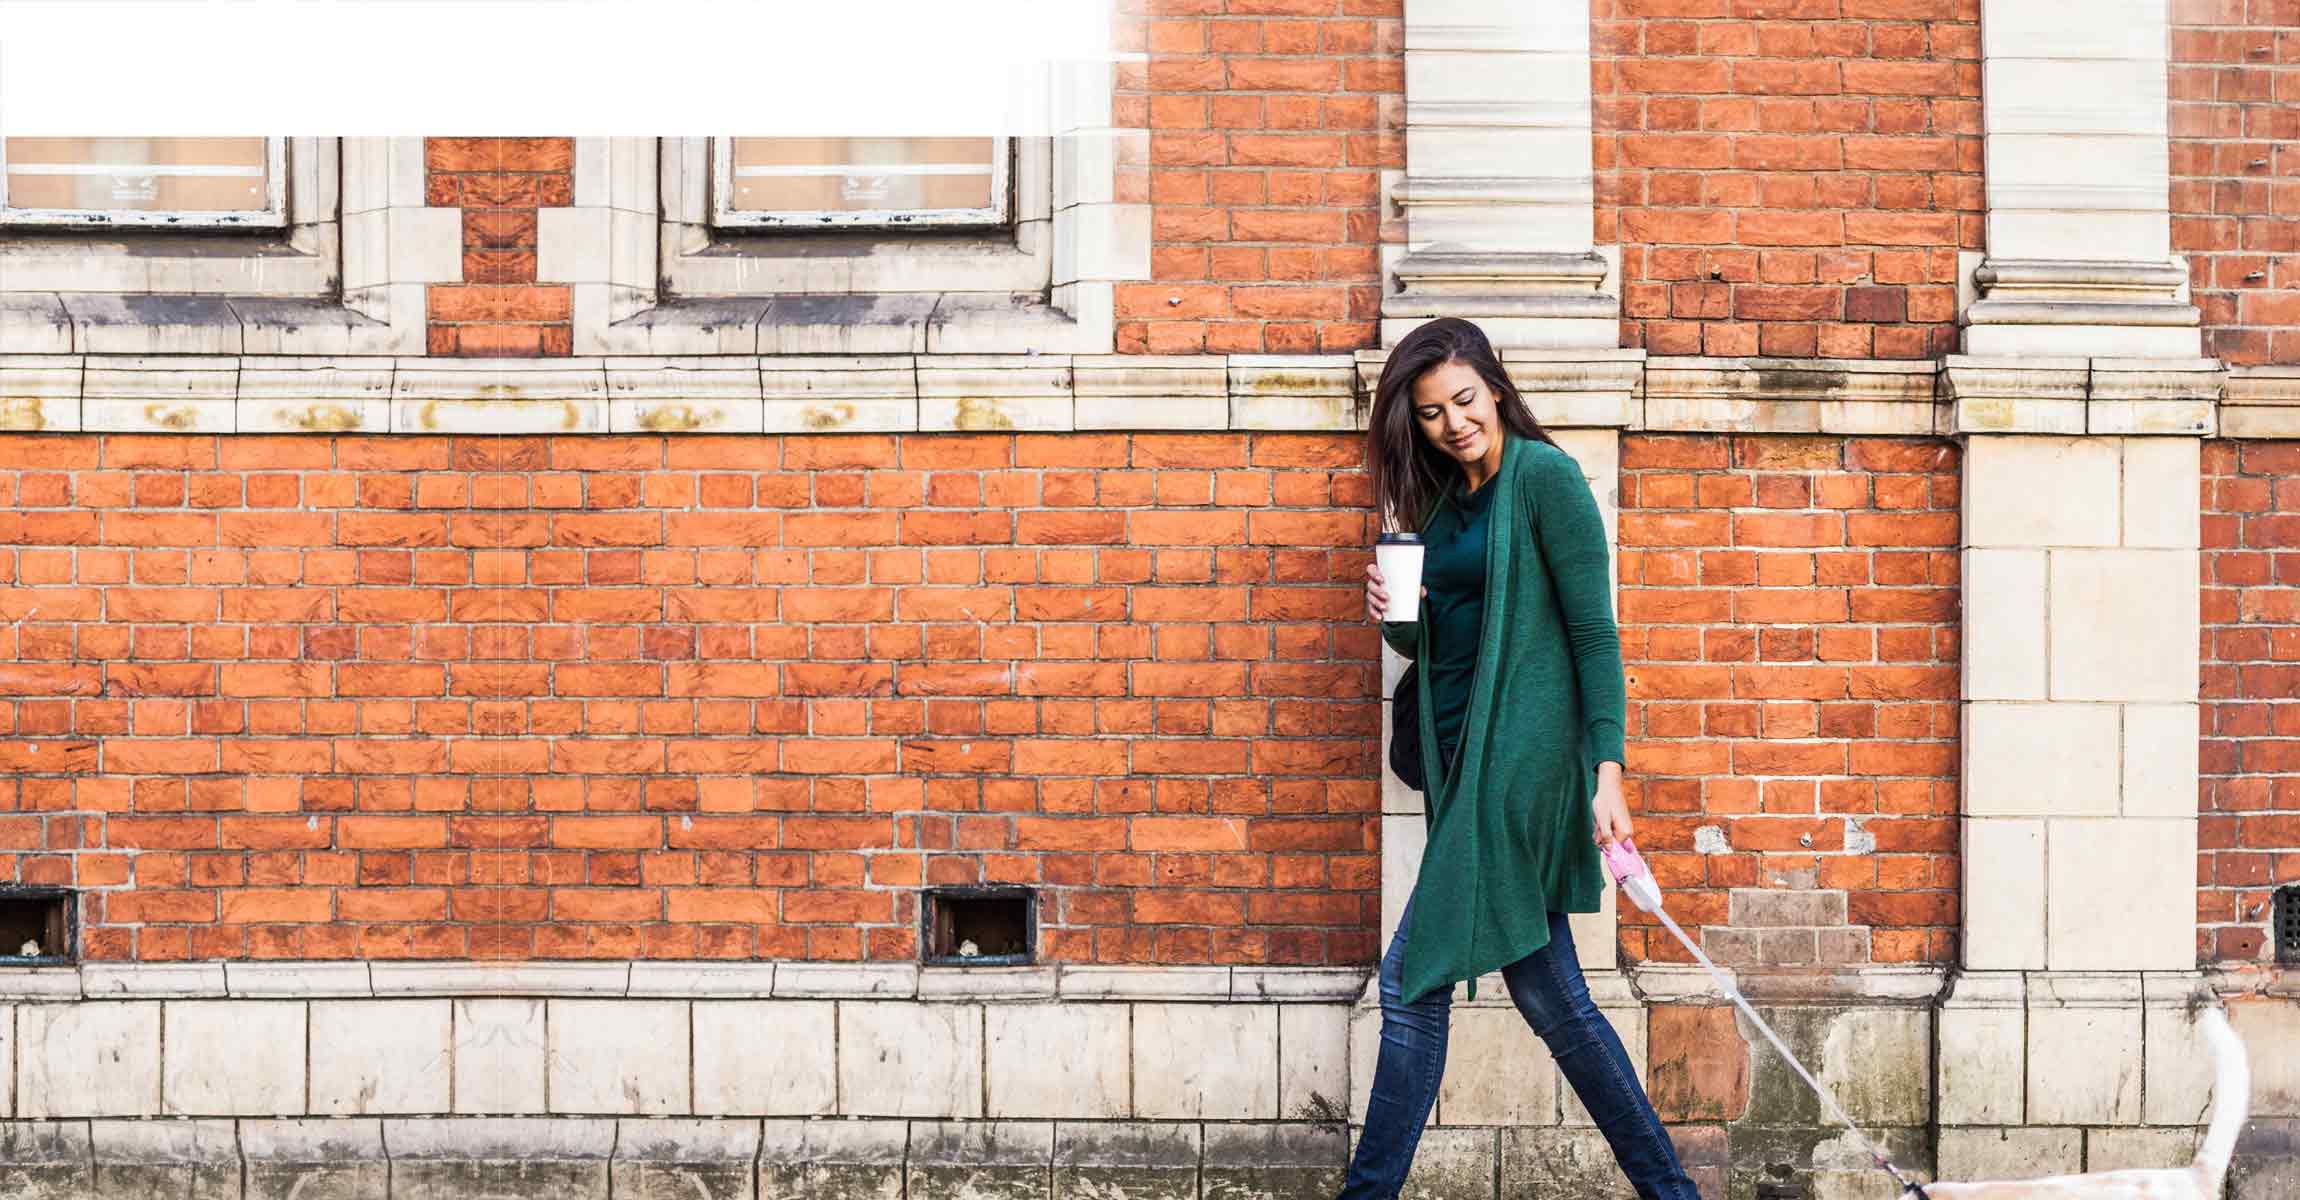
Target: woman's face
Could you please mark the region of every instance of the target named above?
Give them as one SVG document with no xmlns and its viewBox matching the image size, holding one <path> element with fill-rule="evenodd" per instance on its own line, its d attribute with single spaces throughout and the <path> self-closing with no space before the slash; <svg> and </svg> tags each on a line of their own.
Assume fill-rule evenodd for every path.
<svg viewBox="0 0 2300 1200">
<path fill-rule="evenodd" d="M 1425 437 L 1451 457 L 1466 465 L 1499 455 L 1502 434 L 1495 394 L 1475 371 L 1458 361 L 1449 361 L 1425 371 L 1412 388 L 1415 421 Z"/>
</svg>

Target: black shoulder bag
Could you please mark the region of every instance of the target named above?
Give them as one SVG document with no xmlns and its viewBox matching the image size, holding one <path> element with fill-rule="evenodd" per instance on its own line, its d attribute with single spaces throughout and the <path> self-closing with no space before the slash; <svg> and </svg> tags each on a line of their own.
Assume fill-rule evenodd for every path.
<svg viewBox="0 0 2300 1200">
<path fill-rule="evenodd" d="M 1388 754 L 1389 767 L 1400 782 L 1418 793 L 1426 791 L 1420 731 L 1418 673 L 1418 663 L 1409 663 L 1397 682 L 1391 702 L 1392 732 Z"/>
</svg>

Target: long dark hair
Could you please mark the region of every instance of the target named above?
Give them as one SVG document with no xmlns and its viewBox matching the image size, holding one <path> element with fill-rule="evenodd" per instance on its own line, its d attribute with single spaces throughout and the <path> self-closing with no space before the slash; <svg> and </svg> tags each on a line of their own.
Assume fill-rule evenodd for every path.
<svg viewBox="0 0 2300 1200">
<path fill-rule="evenodd" d="M 1451 361 L 1471 368 L 1495 395 L 1498 416 L 1510 435 L 1556 444 L 1536 420 L 1480 329 L 1465 319 L 1447 317 L 1432 320 L 1410 331 L 1390 353 L 1378 383 L 1368 429 L 1368 469 L 1373 481 L 1374 505 L 1385 529 L 1418 531 L 1423 517 L 1452 481 L 1461 477 L 1461 464 L 1423 436 L 1414 415 L 1413 389 L 1425 372 Z"/>
</svg>

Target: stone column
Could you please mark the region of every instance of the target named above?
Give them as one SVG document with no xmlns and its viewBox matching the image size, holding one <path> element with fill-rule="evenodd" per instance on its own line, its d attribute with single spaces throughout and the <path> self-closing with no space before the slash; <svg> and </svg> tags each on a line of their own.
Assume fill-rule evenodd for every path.
<svg viewBox="0 0 2300 1200">
<path fill-rule="evenodd" d="M 2167 0 L 2101 0 L 2077 13 L 2060 0 L 1983 0 L 1982 19 L 1987 252 L 1974 277 L 1981 298 L 1966 313 L 1965 350 L 1972 355 L 2046 354 L 2193 357 L 2200 353 L 2199 311 L 2188 301 L 2185 266 L 2170 253 L 2168 198 Z"/>
<path fill-rule="evenodd" d="M 1391 267 L 1396 289 L 1382 304 L 1382 338 L 1387 345 L 1432 316 L 1459 316 L 1479 322 L 1497 346 L 1612 348 L 1618 341 L 1618 296 L 1605 291 L 1610 265 L 1593 247 L 1590 16 L 1587 0 L 1533 4 L 1520 0 L 1406 0 L 1405 12 L 1407 174 L 1392 195 L 1407 217 L 1407 253 Z"/>
</svg>

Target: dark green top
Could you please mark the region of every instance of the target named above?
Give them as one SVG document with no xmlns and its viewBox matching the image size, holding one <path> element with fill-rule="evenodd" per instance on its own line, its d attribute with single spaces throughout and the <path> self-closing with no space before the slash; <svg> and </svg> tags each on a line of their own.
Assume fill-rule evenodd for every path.
<svg viewBox="0 0 2300 1200">
<path fill-rule="evenodd" d="M 1484 594 L 1458 756 L 1424 793 L 1428 838 L 1407 932 L 1402 991 L 1409 998 L 1501 968 L 1548 944 L 1548 912 L 1595 912 L 1605 885 L 1591 833 L 1597 762 L 1623 760 L 1624 680 L 1613 611 L 1608 542 L 1594 497 L 1575 460 L 1550 444 L 1506 435 L 1502 466 L 1486 484 Z M 1401 653 L 1436 666 L 1435 609 L 1430 621 L 1382 624 L 1385 640 Z M 1424 763 L 1439 762 L 1432 675 L 1419 672 Z M 1429 530 L 1458 505 L 1449 493 L 1422 526 Z"/>
<path fill-rule="evenodd" d="M 1432 640 L 1422 673 L 1429 677 L 1439 773 L 1456 757 L 1478 655 L 1486 578 L 1486 535 L 1494 487 L 1488 484 L 1465 493 L 1466 481 L 1456 479 L 1450 503 L 1434 514 L 1422 531 L 1425 548 L 1423 578 L 1428 590 L 1423 618 L 1429 625 Z"/>
</svg>

